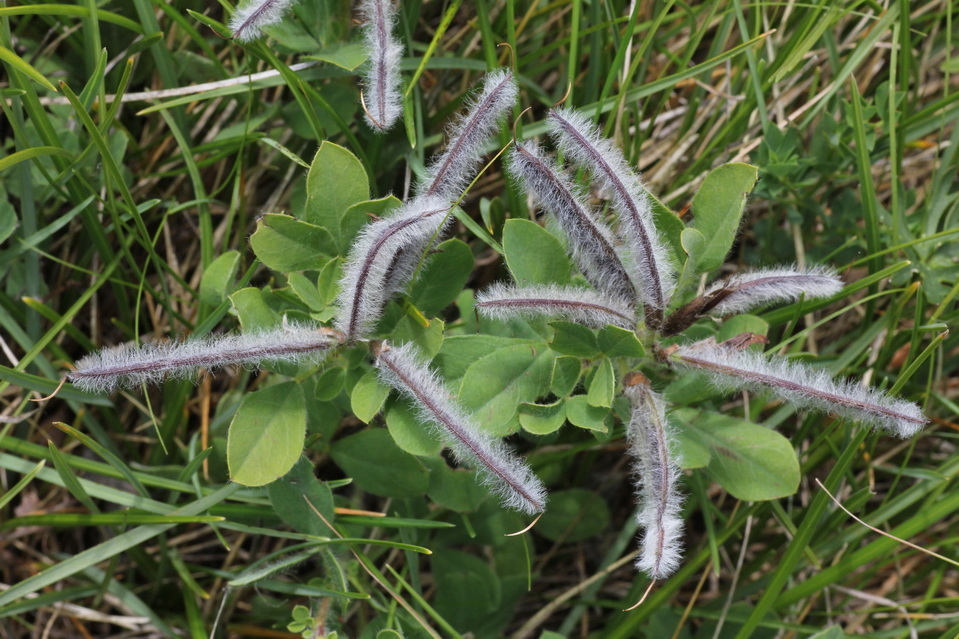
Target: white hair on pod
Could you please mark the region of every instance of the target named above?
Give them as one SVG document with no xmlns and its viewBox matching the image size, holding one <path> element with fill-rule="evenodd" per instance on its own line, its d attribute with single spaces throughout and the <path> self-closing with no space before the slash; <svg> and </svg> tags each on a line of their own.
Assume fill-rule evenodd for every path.
<svg viewBox="0 0 959 639">
<path fill-rule="evenodd" d="M 364 35 L 369 62 L 363 84 L 367 121 L 376 132 L 383 132 L 391 128 L 402 112 L 402 101 L 400 89 L 401 81 L 399 66 L 403 48 L 393 32 L 396 20 L 392 0 L 364 0 L 360 5 L 360 12 L 365 20 Z"/>
<path fill-rule="evenodd" d="M 636 562 L 637 568 L 645 572 L 654 580 L 666 579 L 680 566 L 684 523 L 680 515 L 683 499 L 677 487 L 681 471 L 671 450 L 674 446 L 671 428 L 661 396 L 651 390 L 648 381 L 639 374 L 628 375 L 624 391 L 632 404 L 631 418 L 627 428 L 627 437 L 631 453 L 635 457 L 634 469 L 640 506 L 637 515 L 637 521 L 644 530 L 641 545 L 641 552 Z"/>
<path fill-rule="evenodd" d="M 294 4 L 296 0 L 253 0 L 238 8 L 231 17 L 229 25 L 233 38 L 241 42 L 249 42 L 259 37 L 263 28 L 273 25 L 281 21 L 285 12 Z"/>
<path fill-rule="evenodd" d="M 503 441 L 483 431 L 476 419 L 455 402 L 451 394 L 435 373 L 423 360 L 422 356 L 412 344 L 394 346 L 382 343 L 375 363 L 381 381 L 410 398 L 417 407 L 420 418 L 429 426 L 435 437 L 451 448 L 459 462 L 475 467 L 484 483 L 497 494 L 505 506 L 532 515 L 544 512 L 546 502 L 546 489 L 525 461 L 513 453 Z"/>
<path fill-rule="evenodd" d="M 456 200 L 472 180 L 482 158 L 483 145 L 495 133 L 501 119 L 516 102 L 518 90 L 511 71 L 500 69 L 488 73 L 485 78 L 482 91 L 470 100 L 469 110 L 465 116 L 456 119 L 449 131 L 449 141 L 446 151 L 433 161 L 427 169 L 427 175 L 420 185 L 419 192 L 444 197 L 451 200 Z"/>
<path fill-rule="evenodd" d="M 719 315 L 726 315 L 745 312 L 751 309 L 777 302 L 786 302 L 797 301 L 803 297 L 807 299 L 824 298 L 834 295 L 842 289 L 843 283 L 833 269 L 821 266 L 806 270 L 790 267 L 780 267 L 737 274 L 715 283 L 704 293 L 703 298 L 708 299 L 712 296 L 722 299 L 707 311 Z"/>
<path fill-rule="evenodd" d="M 433 237 L 441 234 L 443 225 L 448 221 L 446 214 L 450 207 L 447 201 L 437 197 L 421 196 L 408 203 L 387 217 L 374 221 L 363 228 L 353 243 L 344 265 L 337 302 L 336 326 L 350 341 L 366 338 L 377 322 L 389 297 L 398 287 L 402 288 L 413 275 L 417 260 L 406 258 L 421 254 L 427 250 Z"/>
<path fill-rule="evenodd" d="M 649 200 L 639 177 L 628 164 L 622 153 L 608 140 L 602 137 L 599 131 L 587 117 L 570 109 L 551 109 L 547 122 L 549 130 L 560 150 L 577 164 L 590 170 L 592 179 L 612 195 L 612 205 L 619 217 L 618 231 L 630 249 L 633 262 L 638 271 L 634 281 L 638 283 L 640 296 L 647 311 L 647 320 L 656 325 L 660 322 L 674 286 L 673 275 L 664 245 L 654 224 Z"/>
<path fill-rule="evenodd" d="M 507 170 L 516 177 L 522 186 L 535 197 L 546 210 L 550 212 L 569 240 L 573 256 L 586 277 L 594 287 L 615 296 L 635 300 L 636 287 L 614 246 L 615 242 L 613 233 L 596 215 L 587 204 L 584 195 L 554 162 L 544 157 L 535 144 L 517 143 L 508 155 Z"/>
<path fill-rule="evenodd" d="M 596 328 L 612 324 L 633 331 L 636 323 L 631 304 L 626 300 L 609 296 L 587 288 L 553 285 L 531 286 L 523 287 L 496 283 L 477 295 L 475 308 L 484 315 L 496 319 L 509 319 L 518 317 L 547 316 L 559 317 Z"/>
<path fill-rule="evenodd" d="M 331 329 L 310 325 L 284 322 L 280 327 L 254 331 L 248 333 L 217 336 L 203 339 L 161 342 L 139 346 L 122 346 L 110 348 L 88 355 L 77 362 L 75 370 L 67 375 L 67 380 L 79 389 L 87 392 L 102 393 L 110 392 L 119 387 L 128 387 L 143 383 L 156 383 L 167 377 L 186 377 L 201 368 L 210 369 L 236 364 L 257 366 L 267 362 L 284 362 L 321 361 L 325 356 L 327 351 L 340 343 L 340 335 Z"/>
<path fill-rule="evenodd" d="M 767 359 L 762 353 L 726 347 L 710 339 L 679 348 L 671 355 L 674 361 L 687 367 L 699 369 L 709 374 L 713 384 L 719 389 L 730 392 L 744 389 L 759 390 L 766 389 L 798 406 L 835 414 L 887 430 L 905 439 L 915 434 L 928 422 L 917 405 L 850 382 L 833 380 L 826 370 L 787 360 Z"/>
</svg>

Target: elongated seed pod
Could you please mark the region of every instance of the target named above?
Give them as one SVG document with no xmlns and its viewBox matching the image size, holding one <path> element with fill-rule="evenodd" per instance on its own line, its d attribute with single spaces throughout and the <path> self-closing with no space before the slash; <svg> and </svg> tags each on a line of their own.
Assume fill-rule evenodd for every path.
<svg viewBox="0 0 959 639">
<path fill-rule="evenodd" d="M 360 12 L 365 21 L 364 36 L 369 63 L 364 82 L 364 99 L 367 111 L 366 115 L 368 123 L 377 132 L 383 132 L 391 128 L 402 112 L 400 85 L 401 81 L 399 65 L 403 47 L 394 35 L 395 11 L 391 0 L 364 0 L 360 5 Z"/>
<path fill-rule="evenodd" d="M 286 324 L 277 328 L 247 333 L 184 341 L 174 341 L 136 346 L 123 346 L 111 348 L 86 356 L 77 363 L 75 371 L 67 375 L 67 380 L 82 391 L 100 393 L 110 392 L 119 387 L 128 387 L 143 383 L 156 383 L 167 377 L 185 377 L 202 368 L 213 369 L 230 365 L 258 365 L 270 362 L 321 361 L 330 349 L 338 345 L 342 336 L 332 329 L 301 324 Z"/>
<path fill-rule="evenodd" d="M 705 314 L 726 315 L 740 313 L 756 308 L 779 302 L 797 301 L 802 297 L 809 299 L 825 298 L 837 294 L 844 284 L 835 272 L 827 267 L 817 267 L 806 270 L 788 267 L 780 267 L 737 274 L 715 283 L 702 295 L 694 299 L 667 317 L 660 334 L 668 336 L 680 333 Z"/>
<path fill-rule="evenodd" d="M 543 157 L 536 146 L 532 144 L 517 143 L 508 156 L 507 169 L 528 192 L 532 193 L 544 208 L 552 214 L 560 227 L 568 237 L 573 256 L 588 280 L 596 288 L 618 298 L 624 298 L 634 302 L 636 296 L 636 288 L 615 248 L 613 235 L 609 228 L 591 211 L 582 194 L 553 162 Z"/>
<path fill-rule="evenodd" d="M 552 109 L 546 123 L 559 148 L 579 165 L 589 169 L 594 181 L 612 194 L 612 205 L 621 220 L 617 230 L 630 248 L 638 273 L 635 279 L 647 313 L 647 320 L 655 329 L 659 325 L 673 288 L 673 278 L 666 251 L 653 222 L 649 201 L 639 177 L 629 166 L 621 152 L 608 140 L 601 137 L 599 130 L 583 115 L 568 109 Z"/>
<path fill-rule="evenodd" d="M 449 141 L 446 151 L 433 161 L 427 169 L 427 175 L 420 186 L 418 192 L 456 200 L 472 180 L 482 158 L 483 146 L 495 133 L 501 119 L 514 104 L 517 96 L 517 87 L 511 72 L 500 69 L 488 73 L 485 78 L 482 91 L 472 100 L 467 114 L 463 118 L 458 118 L 450 128 Z"/>
<path fill-rule="evenodd" d="M 714 300 L 704 311 L 720 315 L 725 315 L 744 312 L 759 307 L 778 302 L 798 301 L 802 296 L 808 299 L 825 298 L 836 294 L 842 289 L 843 283 L 832 269 L 825 267 L 819 267 L 803 271 L 795 268 L 781 267 L 738 274 L 716 283 L 707 290 L 703 297 Z"/>
<path fill-rule="evenodd" d="M 650 388 L 648 381 L 640 373 L 632 373 L 624 381 L 624 392 L 631 402 L 631 417 L 627 430 L 627 437 L 631 452 L 635 459 L 634 469 L 640 506 L 636 519 L 644 530 L 641 546 L 641 553 L 636 562 L 637 568 L 645 572 L 655 581 L 669 577 L 679 566 L 682 554 L 683 521 L 680 514 L 683 499 L 678 490 L 678 480 L 681 472 L 672 452 L 672 434 L 662 398 Z"/>
<path fill-rule="evenodd" d="M 917 405 L 850 382 L 833 380 L 825 370 L 786 360 L 770 360 L 759 353 L 726 347 L 710 339 L 677 349 L 672 355 L 673 361 L 686 367 L 702 370 L 709 374 L 713 384 L 720 389 L 728 392 L 745 389 L 760 390 L 765 389 L 798 406 L 835 414 L 887 430 L 905 439 L 915 434 L 928 422 Z"/>
<path fill-rule="evenodd" d="M 350 341 L 366 338 L 379 319 L 384 306 L 396 288 L 404 286 L 412 276 L 416 261 L 406 257 L 417 256 L 427 249 L 432 238 L 441 232 L 449 206 L 445 200 L 436 197 L 424 196 L 415 199 L 392 214 L 367 225 L 356 238 L 344 265 L 337 304 L 336 326 Z"/>
<path fill-rule="evenodd" d="M 260 37 L 262 29 L 280 22 L 288 9 L 294 4 L 296 0 L 252 0 L 237 9 L 231 17 L 229 25 L 233 38 L 244 43 Z"/>
<path fill-rule="evenodd" d="M 509 319 L 517 317 L 549 316 L 562 318 L 596 328 L 612 324 L 633 331 L 637 326 L 630 303 L 586 288 L 564 287 L 555 285 L 519 287 L 497 283 L 477 295 L 476 309 L 483 315 L 498 319 Z"/>
<path fill-rule="evenodd" d="M 409 397 L 417 408 L 421 419 L 429 426 L 435 437 L 451 448 L 459 462 L 475 467 L 482 480 L 501 500 L 505 506 L 531 515 L 544 512 L 546 502 L 546 489 L 522 458 L 515 455 L 504 442 L 484 432 L 475 419 L 453 400 L 450 392 L 423 360 L 421 355 L 411 343 L 394 347 L 383 342 L 380 346 L 375 364 L 381 381 Z"/>
</svg>

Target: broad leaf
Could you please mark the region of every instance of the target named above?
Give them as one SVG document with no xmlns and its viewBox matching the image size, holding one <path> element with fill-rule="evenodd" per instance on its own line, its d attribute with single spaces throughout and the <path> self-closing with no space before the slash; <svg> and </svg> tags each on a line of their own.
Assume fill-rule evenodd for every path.
<svg viewBox="0 0 959 639">
<path fill-rule="evenodd" d="M 296 383 L 288 382 L 268 387 L 245 395 L 229 428 L 227 447 L 227 459 L 231 479 L 237 483 L 249 486 L 259 486 L 267 484 L 285 475 L 299 458 L 303 450 L 306 428 L 306 408 L 302 388 Z"/>
<path fill-rule="evenodd" d="M 704 272 L 715 269 L 722 265 L 733 244 L 737 234 L 748 194 L 752 189 L 758 178 L 757 167 L 741 163 L 730 163 L 718 167 L 709 173 L 694 197 L 692 204 L 695 228 L 707 239 L 698 267 Z"/>
<path fill-rule="evenodd" d="M 595 371 L 591 379 L 587 393 L 587 403 L 595 407 L 611 408 L 616 385 L 615 375 L 611 361 L 607 358 L 601 358 L 595 368 Z"/>
<path fill-rule="evenodd" d="M 576 323 L 564 321 L 554 321 L 549 323 L 554 331 L 553 339 L 549 342 L 550 348 L 559 353 L 578 357 L 593 358 L 599 356 L 599 348 L 595 334 L 591 329 Z"/>
<path fill-rule="evenodd" d="M 317 270 L 326 265 L 335 251 L 335 247 L 332 236 L 325 228 L 304 222 L 287 215 L 277 214 L 266 214 L 256 221 L 256 230 L 249 240 L 254 252 L 259 259 L 270 268 L 279 272 L 286 272 L 312 269 Z"/>
<path fill-rule="evenodd" d="M 464 287 L 472 272 L 474 264 L 473 254 L 468 245 L 458 239 L 450 239 L 438 245 L 435 253 L 426 258 L 418 278 L 414 284 L 410 293 L 410 298 L 416 307 L 427 317 L 434 317 L 456 299 Z"/>
<path fill-rule="evenodd" d="M 369 423 L 379 412 L 382 408 L 390 391 L 389 387 L 379 382 L 377 371 L 369 370 L 353 387 L 351 393 L 351 407 L 355 416 L 365 423 Z"/>
<path fill-rule="evenodd" d="M 545 435 L 555 432 L 565 423 L 566 419 L 564 400 L 559 400 L 550 404 L 523 403 L 519 405 L 519 421 L 524 430 L 536 435 Z"/>
<path fill-rule="evenodd" d="M 419 456 L 434 456 L 439 454 L 443 447 L 442 443 L 421 420 L 412 406 L 410 400 L 403 398 L 392 402 L 387 407 L 385 413 L 385 420 L 390 434 L 399 448 L 408 453 Z"/>
<path fill-rule="evenodd" d="M 583 489 L 570 489 L 553 492 L 550 496 L 548 509 L 539 522 L 534 531 L 552 541 L 562 539 L 567 542 L 582 541 L 605 531 L 610 524 L 610 512 L 603 497 L 592 491 Z"/>
<path fill-rule="evenodd" d="M 428 470 L 412 456 L 399 449 L 385 429 L 375 428 L 356 433 L 338 441 L 331 447 L 331 455 L 338 466 L 351 477 L 356 485 L 363 490 L 379 496 L 405 499 L 425 494 L 429 484 Z"/>
<path fill-rule="evenodd" d="M 312 511 L 307 502 L 317 509 L 331 524 L 334 519 L 334 507 L 332 494 L 328 486 L 315 477 L 313 464 L 301 455 L 289 473 L 269 485 L 268 492 L 271 505 L 280 518 L 300 533 L 321 536 L 328 536 L 332 533 L 325 523 Z"/>
<path fill-rule="evenodd" d="M 351 206 L 369 199 L 369 181 L 364 167 L 356 157 L 345 148 L 324 140 L 314 157 L 307 178 L 307 201 L 303 216 L 305 221 L 325 228 L 338 244 L 341 240 L 342 234 L 341 224 Z"/>
<path fill-rule="evenodd" d="M 622 357 L 641 358 L 645 356 L 645 349 L 634 332 L 615 326 L 609 325 L 604 327 L 598 332 L 597 339 L 599 350 L 604 354 L 610 357 Z"/>
<path fill-rule="evenodd" d="M 460 402 L 468 409 L 474 411 L 476 418 L 490 433 L 499 436 L 510 434 L 519 403 L 532 401 L 546 393 L 554 355 L 550 350 L 540 345 L 531 344 L 508 347 L 495 351 L 480 359 L 469 367 L 462 379 L 458 395 Z"/>
<path fill-rule="evenodd" d="M 735 497 L 742 500 L 755 501 L 777 499 L 794 494 L 798 488 L 800 477 L 799 463 L 795 451 L 787 439 L 775 431 L 753 423 L 719 414 L 691 409 L 678 409 L 672 413 L 672 417 L 681 428 L 682 434 L 708 451 L 709 455 L 706 472 Z"/>
<path fill-rule="evenodd" d="M 201 279 L 199 296 L 201 303 L 214 306 L 222 302 L 232 290 L 239 265 L 240 255 L 238 251 L 232 250 L 226 252 L 213 261 L 204 271 Z"/>
<path fill-rule="evenodd" d="M 568 398 L 566 402 L 566 410 L 567 420 L 575 426 L 589 430 L 605 433 L 609 431 L 607 419 L 610 415 L 610 409 L 590 405 L 587 400 L 587 396 L 583 395 L 577 395 Z"/>
<path fill-rule="evenodd" d="M 541 226 L 528 220 L 518 219 L 510 219 L 504 224 L 503 239 L 503 246 L 508 267 L 516 283 L 521 286 L 552 283 L 565 284 L 570 281 L 570 263 L 565 250 L 558 239 Z"/>
</svg>

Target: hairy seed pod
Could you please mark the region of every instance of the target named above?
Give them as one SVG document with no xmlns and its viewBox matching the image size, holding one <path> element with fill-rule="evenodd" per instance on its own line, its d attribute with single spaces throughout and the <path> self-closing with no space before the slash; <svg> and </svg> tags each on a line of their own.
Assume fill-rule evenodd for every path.
<svg viewBox="0 0 959 639">
<path fill-rule="evenodd" d="M 279 23 L 288 9 L 294 4 L 296 0 L 253 0 L 236 9 L 229 22 L 229 27 L 235 40 L 242 42 L 249 42 L 259 37 L 263 28 Z"/>
<path fill-rule="evenodd" d="M 524 287 L 495 284 L 477 295 L 476 309 L 485 316 L 498 319 L 509 319 L 517 317 L 551 316 L 577 322 L 597 329 L 610 324 L 629 330 L 635 330 L 635 321 L 630 303 L 586 288 L 566 287 L 555 285 L 529 286 Z"/>
<path fill-rule="evenodd" d="M 619 216 L 618 231 L 630 248 L 638 273 L 634 280 L 638 283 L 640 295 L 646 309 L 648 323 L 658 328 L 673 288 L 674 282 L 666 251 L 653 222 L 649 199 L 638 176 L 629 166 L 621 151 L 614 147 L 610 141 L 601 137 L 599 130 L 583 115 L 569 109 L 552 109 L 547 122 L 548 128 L 561 151 L 579 165 L 590 170 L 593 180 L 612 195 L 612 206 Z"/>
<path fill-rule="evenodd" d="M 356 238 L 345 262 L 336 304 L 338 309 L 334 325 L 347 336 L 348 341 L 366 338 L 375 326 L 390 295 L 406 284 L 413 275 L 418 257 L 428 249 L 431 241 L 442 232 L 443 225 L 448 221 L 447 213 L 449 206 L 444 199 L 424 195 L 415 199 L 390 215 L 367 225 Z"/>
<path fill-rule="evenodd" d="M 110 392 L 119 387 L 130 387 L 142 383 L 156 383 L 167 377 L 185 378 L 199 369 L 213 369 L 230 365 L 256 366 L 270 362 L 284 362 L 321 361 L 330 349 L 340 344 L 342 335 L 331 329 L 301 324 L 285 324 L 281 327 L 242 334 L 183 341 L 174 341 L 137 346 L 123 346 L 111 348 L 86 356 L 77 363 L 75 371 L 67 375 L 67 380 L 79 389 L 87 392 L 102 393 Z"/>
<path fill-rule="evenodd" d="M 399 64 L 403 49 L 400 43 L 393 33 L 396 13 L 391 0 L 364 0 L 360 5 L 360 13 L 365 21 L 364 36 L 369 63 L 363 84 L 367 121 L 376 132 L 383 132 L 391 128 L 402 112 L 402 101 L 400 89 L 401 80 Z"/>
<path fill-rule="evenodd" d="M 769 391 L 798 406 L 835 414 L 887 430 L 903 438 L 912 437 L 928 422 L 917 405 L 850 382 L 832 380 L 827 371 L 796 362 L 781 360 L 769 360 L 760 353 L 727 347 L 712 340 L 706 340 L 677 349 L 672 355 L 673 361 L 686 367 L 698 369 L 708 373 L 716 388 L 729 392 L 745 389 Z"/>
<path fill-rule="evenodd" d="M 487 74 L 481 91 L 471 101 L 467 114 L 454 122 L 450 129 L 448 145 L 446 151 L 433 161 L 427 169 L 427 176 L 420 186 L 419 192 L 452 200 L 456 200 L 469 184 L 480 164 L 484 145 L 496 131 L 499 123 L 508 110 L 516 103 L 517 87 L 512 73 L 506 70 L 496 70 Z"/>
<path fill-rule="evenodd" d="M 615 297 L 635 300 L 636 288 L 614 246 L 613 233 L 590 209 L 583 195 L 552 161 L 546 159 L 535 145 L 517 143 L 508 156 L 507 169 L 528 192 L 532 193 L 544 208 L 551 213 L 569 240 L 573 256 L 586 277 L 594 287 Z"/>
<path fill-rule="evenodd" d="M 454 401 L 451 393 L 423 360 L 421 355 L 412 344 L 393 346 L 383 343 L 378 346 L 376 365 L 381 381 L 409 397 L 417 408 L 421 419 L 429 426 L 435 436 L 452 449 L 458 461 L 476 468 L 483 482 L 498 495 L 505 506 L 532 515 L 545 511 L 546 489 L 522 458 L 515 455 L 501 440 L 486 433 L 473 417 Z"/>
<path fill-rule="evenodd" d="M 670 425 L 662 398 L 650 388 L 648 380 L 639 373 L 632 373 L 624 380 L 624 392 L 631 402 L 632 410 L 627 432 L 630 450 L 635 459 L 634 472 L 640 504 L 637 520 L 644 530 L 641 551 L 636 563 L 637 568 L 645 572 L 655 581 L 669 577 L 679 566 L 682 554 L 683 521 L 681 517 L 682 498 L 678 490 L 678 482 L 681 471 L 671 451 L 673 445 Z"/>
</svg>

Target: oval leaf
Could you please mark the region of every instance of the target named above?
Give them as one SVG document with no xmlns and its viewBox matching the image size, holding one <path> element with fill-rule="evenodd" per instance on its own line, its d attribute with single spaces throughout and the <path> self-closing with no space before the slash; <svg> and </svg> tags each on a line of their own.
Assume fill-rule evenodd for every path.
<svg viewBox="0 0 959 639">
<path fill-rule="evenodd" d="M 742 163 L 730 163 L 718 167 L 709 173 L 694 197 L 692 205 L 696 228 L 707 239 L 698 266 L 703 271 L 709 271 L 721 266 L 733 244 L 739 228 L 748 193 L 751 192 L 758 178 L 758 167 Z"/>
<path fill-rule="evenodd" d="M 360 432 L 340 440 L 332 446 L 331 455 L 338 466 L 351 477 L 358 487 L 370 493 L 384 497 L 409 498 L 424 494 L 429 486 L 429 478 L 427 469 L 413 457 L 398 448 L 386 430 L 377 428 Z"/>
<path fill-rule="evenodd" d="M 690 409 L 678 409 L 672 413 L 684 436 L 706 449 L 709 455 L 706 472 L 733 496 L 741 500 L 756 501 L 777 499 L 795 494 L 799 486 L 800 470 L 796 453 L 788 440 L 777 432 L 757 424 L 715 413 Z"/>
<path fill-rule="evenodd" d="M 249 486 L 259 486 L 267 484 L 285 475 L 294 465 L 302 453 L 306 429 L 306 411 L 304 395 L 300 386 L 292 382 L 287 382 L 250 393 L 245 396 L 229 428 L 227 447 L 227 456 L 230 478 L 237 483 Z"/>
<path fill-rule="evenodd" d="M 277 214 L 266 214 L 256 221 L 256 230 L 249 240 L 257 257 L 270 268 L 279 272 L 286 272 L 312 269 L 317 270 L 326 265 L 335 249 L 330 233 L 324 228 L 301 221 L 287 215 Z"/>
<path fill-rule="evenodd" d="M 552 283 L 565 284 L 570 281 L 570 263 L 564 248 L 558 239 L 541 226 L 528 220 L 518 219 L 510 219 L 504 224 L 503 239 L 503 246 L 508 267 L 518 285 L 523 286 Z"/>
<path fill-rule="evenodd" d="M 325 228 L 338 242 L 342 236 L 341 223 L 351 206 L 369 199 L 369 183 L 367 174 L 361 162 L 348 149 L 324 140 L 315 155 L 308 173 L 306 186 L 307 201 L 304 213 L 305 221 Z"/>
</svg>

